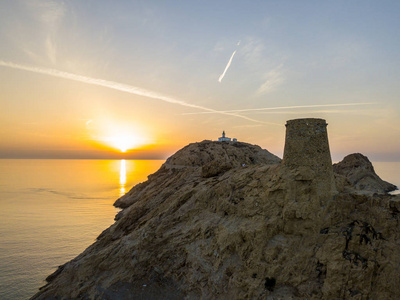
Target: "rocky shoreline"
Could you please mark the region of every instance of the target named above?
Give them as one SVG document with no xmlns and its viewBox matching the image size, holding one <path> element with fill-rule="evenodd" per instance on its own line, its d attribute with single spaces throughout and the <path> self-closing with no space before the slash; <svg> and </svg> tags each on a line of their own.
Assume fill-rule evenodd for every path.
<svg viewBox="0 0 400 300">
<path fill-rule="evenodd" d="M 301 299 L 397 299 L 400 295 L 400 279 L 398 275 L 400 236 L 400 196 L 386 193 L 396 187 L 380 179 L 366 157 L 360 154 L 349 155 L 341 162 L 332 166 L 324 119 L 302 119 L 288 124 L 284 161 L 258 146 L 237 142 L 217 142 L 205 141 L 188 145 L 169 158 L 157 172 L 149 176 L 146 182 L 136 185 L 125 195 L 116 201 L 115 205 L 124 209 L 116 216 L 116 222 L 102 233 L 93 244 L 77 257 L 64 265 L 46 279 L 48 283 L 31 299 Z"/>
</svg>

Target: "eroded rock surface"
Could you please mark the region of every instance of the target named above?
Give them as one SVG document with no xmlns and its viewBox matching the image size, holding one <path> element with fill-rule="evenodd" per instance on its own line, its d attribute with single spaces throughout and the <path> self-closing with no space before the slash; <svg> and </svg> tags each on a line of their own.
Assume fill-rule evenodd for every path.
<svg viewBox="0 0 400 300">
<path fill-rule="evenodd" d="M 400 292 L 399 264 L 400 226 L 400 196 L 353 193 L 346 178 L 340 175 L 335 176 L 336 186 L 329 201 L 320 197 L 319 178 L 309 169 L 285 167 L 278 158 L 256 146 L 240 143 L 214 143 L 207 141 L 190 145 L 179 151 L 145 182 L 136 186 L 115 204 L 125 208 L 118 216 L 117 221 L 100 235 L 97 241 L 76 258 L 62 266 L 48 279 L 49 283 L 32 299 L 303 299 L 398 299 Z"/>
<path fill-rule="evenodd" d="M 240 142 L 213 142 L 208 140 L 198 143 L 193 143 L 183 148 L 169 158 L 155 174 L 150 175 L 147 182 L 137 185 L 126 194 L 116 201 L 114 205 L 118 207 L 125 208 L 129 206 L 142 196 L 146 191 L 156 189 L 161 190 L 168 187 L 171 182 L 177 180 L 184 185 L 187 176 L 198 175 L 196 172 L 200 171 L 203 178 L 208 178 L 222 174 L 233 168 L 247 166 L 257 164 L 272 164 L 279 163 L 281 159 L 268 151 L 258 146 Z M 183 169 L 187 171 L 182 172 L 183 176 L 178 179 L 174 177 L 164 179 L 164 175 L 174 174 L 175 170 L 181 170 Z"/>
<path fill-rule="evenodd" d="M 367 157 L 359 153 L 347 155 L 341 162 L 333 165 L 334 171 L 336 173 L 342 175 L 347 179 L 348 179 L 351 185 L 358 190 L 369 192 L 378 193 L 382 194 L 396 190 L 397 188 L 396 186 L 385 181 L 384 181 L 376 174 L 372 164 Z"/>
</svg>

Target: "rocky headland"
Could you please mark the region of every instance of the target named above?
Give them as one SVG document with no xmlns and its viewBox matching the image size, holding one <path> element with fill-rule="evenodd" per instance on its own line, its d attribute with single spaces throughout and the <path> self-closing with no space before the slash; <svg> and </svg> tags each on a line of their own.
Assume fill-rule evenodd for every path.
<svg viewBox="0 0 400 300">
<path fill-rule="evenodd" d="M 333 169 L 335 173 L 345 176 L 350 183 L 353 188 L 362 192 L 385 193 L 393 191 L 397 189 L 396 186 L 383 180 L 376 174 L 372 164 L 367 157 L 359 153 L 355 153 L 347 156 L 339 163 L 333 165 Z"/>
<path fill-rule="evenodd" d="M 156 173 L 149 176 L 147 181 L 135 186 L 125 195 L 116 201 L 115 205 L 124 209 L 116 216 L 116 222 L 102 233 L 93 244 L 77 257 L 63 265 L 46 279 L 48 283 L 31 299 L 398 299 L 400 295 L 400 224 L 400 197 L 386 193 L 396 187 L 381 180 L 366 157 L 360 154 L 349 155 L 341 162 L 332 166 L 325 121 L 320 119 L 288 120 L 284 155 L 283 160 L 257 146 L 239 142 L 219 142 L 205 141 L 188 145 L 169 158 Z"/>
</svg>

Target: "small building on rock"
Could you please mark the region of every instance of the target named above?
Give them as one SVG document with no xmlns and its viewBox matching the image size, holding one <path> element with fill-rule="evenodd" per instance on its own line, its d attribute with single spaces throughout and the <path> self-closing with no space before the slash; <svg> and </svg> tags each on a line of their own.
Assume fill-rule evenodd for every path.
<svg viewBox="0 0 400 300">
<path fill-rule="evenodd" d="M 223 137 L 219 137 L 218 140 L 220 142 L 226 141 L 229 142 L 234 141 L 232 142 L 237 142 L 237 139 L 235 138 L 232 139 L 228 137 L 226 137 L 225 132 L 226 131 L 223 131 L 222 136 Z"/>
</svg>

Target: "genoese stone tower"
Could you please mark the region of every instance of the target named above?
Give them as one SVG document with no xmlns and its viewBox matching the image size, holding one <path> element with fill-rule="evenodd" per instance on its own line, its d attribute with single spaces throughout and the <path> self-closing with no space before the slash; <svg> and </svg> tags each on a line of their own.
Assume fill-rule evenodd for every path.
<svg viewBox="0 0 400 300">
<path fill-rule="evenodd" d="M 283 165 L 287 168 L 291 169 L 296 181 L 312 181 L 312 185 L 315 190 L 316 194 L 320 200 L 327 200 L 331 199 L 336 190 L 331 157 L 328 140 L 327 129 L 327 124 L 325 120 L 313 118 L 289 120 L 286 125 L 286 135 L 283 159 Z"/>
</svg>

